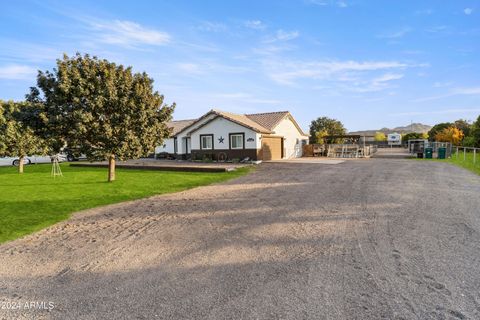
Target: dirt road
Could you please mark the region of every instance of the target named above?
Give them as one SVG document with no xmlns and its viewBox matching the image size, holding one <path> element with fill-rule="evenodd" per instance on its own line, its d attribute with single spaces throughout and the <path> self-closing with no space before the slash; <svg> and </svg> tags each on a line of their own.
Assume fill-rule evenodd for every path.
<svg viewBox="0 0 480 320">
<path fill-rule="evenodd" d="M 409 160 L 371 159 L 346 162 L 336 165 L 289 163 L 263 164 L 255 173 L 228 183 L 92 210 L 33 235 L 0 246 L 0 303 L 50 302 L 55 305 L 51 311 L 37 309 L 0 310 L 0 318 L 73 319 L 386 319 L 480 319 L 480 177 L 459 168 L 442 163 Z"/>
</svg>

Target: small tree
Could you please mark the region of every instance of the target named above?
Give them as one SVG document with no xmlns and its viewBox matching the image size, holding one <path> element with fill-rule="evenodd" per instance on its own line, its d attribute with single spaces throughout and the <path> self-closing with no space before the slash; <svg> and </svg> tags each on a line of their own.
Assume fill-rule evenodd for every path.
<svg viewBox="0 0 480 320">
<path fill-rule="evenodd" d="M 471 146 L 480 147 L 480 115 L 472 125 L 471 127 L 469 139 L 469 144 L 470 142 Z"/>
<path fill-rule="evenodd" d="M 325 136 L 338 136 L 346 134 L 346 129 L 340 121 L 326 117 L 320 117 L 311 122 L 310 129 L 310 143 L 323 143 Z M 328 143 L 335 143 L 337 139 L 326 141 Z"/>
<path fill-rule="evenodd" d="M 52 71 L 39 72 L 37 79 L 37 88 L 32 89 L 28 100 L 43 104 L 42 118 L 46 121 L 48 130 L 56 139 L 85 154 L 89 160 L 108 160 L 109 164 L 108 182 L 115 180 L 115 159 L 123 160 L 138 158 L 154 151 L 155 146 L 161 144 L 170 133 L 166 124 L 171 118 L 175 104 L 170 106 L 163 103 L 164 97 L 153 89 L 153 80 L 145 73 L 133 73 L 131 67 L 127 67 L 78 53 L 70 59 L 66 54 L 61 60 L 57 60 L 57 68 Z"/>
<path fill-rule="evenodd" d="M 408 142 L 408 140 L 423 139 L 427 139 L 425 133 L 409 132 L 411 133 L 407 133 L 402 136 L 402 141 Z"/>
<path fill-rule="evenodd" d="M 386 135 L 384 134 L 386 133 L 380 132 L 376 132 L 374 136 L 374 140 L 377 141 L 386 141 L 387 139 Z"/>
<path fill-rule="evenodd" d="M 428 133 L 429 138 L 432 142 L 433 141 L 436 139 L 437 132 L 438 133 L 447 128 L 454 126 L 454 124 L 452 123 L 446 122 L 448 123 L 440 123 L 433 126 Z"/>
<path fill-rule="evenodd" d="M 469 122 L 469 121 L 463 119 L 459 119 L 454 122 L 454 125 L 455 127 L 463 132 L 465 137 L 470 135 L 470 131 L 472 126 Z"/>
<path fill-rule="evenodd" d="M 322 145 L 325 144 L 325 137 L 329 135 L 328 134 L 327 130 L 323 130 L 316 132 L 316 139 L 317 143 Z"/>
<path fill-rule="evenodd" d="M 4 153 L 6 149 L 5 132 L 4 132 L 6 125 L 7 121 L 6 123 L 5 113 L 3 105 L 3 101 L 0 100 L 0 155 L 4 154 Z"/>
<path fill-rule="evenodd" d="M 18 173 L 24 173 L 24 160 L 27 155 L 38 154 L 46 154 L 46 149 L 44 143 L 35 133 L 34 130 L 25 123 L 21 121 L 21 110 L 25 107 L 25 103 L 21 103 L 10 101 L 6 102 L 0 101 L 0 110 L 2 114 L 0 116 L 0 156 L 19 157 Z"/>
<path fill-rule="evenodd" d="M 443 142 L 449 142 L 455 145 L 459 145 L 462 141 L 464 136 L 463 132 L 457 128 L 452 126 L 453 127 L 446 128 L 436 134 L 435 139 L 436 141 Z"/>
</svg>

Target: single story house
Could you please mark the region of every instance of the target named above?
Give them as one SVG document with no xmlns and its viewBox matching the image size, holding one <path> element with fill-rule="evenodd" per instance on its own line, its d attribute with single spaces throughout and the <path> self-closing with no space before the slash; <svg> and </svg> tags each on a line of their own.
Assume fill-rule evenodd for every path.
<svg viewBox="0 0 480 320">
<path fill-rule="evenodd" d="M 198 119 L 175 121 L 170 122 L 171 135 L 162 146 L 158 146 L 155 150 L 156 154 L 166 153 L 178 159 L 202 159 L 206 157 L 216 160 L 241 159 L 248 158 L 255 160 L 272 160 L 294 158 L 302 156 L 303 145 L 307 144 L 309 136 L 300 127 L 291 114 L 287 111 L 251 114 L 238 114 L 216 110 L 211 110 Z"/>
</svg>

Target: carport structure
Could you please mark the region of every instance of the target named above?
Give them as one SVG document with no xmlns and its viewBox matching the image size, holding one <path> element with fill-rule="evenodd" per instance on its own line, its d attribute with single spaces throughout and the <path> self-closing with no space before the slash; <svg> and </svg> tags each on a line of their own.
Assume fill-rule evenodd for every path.
<svg viewBox="0 0 480 320">
<path fill-rule="evenodd" d="M 365 145 L 365 139 L 363 139 L 363 145 L 360 144 L 362 136 L 358 135 L 330 135 L 322 138 L 323 144 L 314 144 L 306 147 L 304 151 L 305 155 L 310 156 L 323 156 L 335 158 L 352 158 L 367 157 L 371 155 L 376 151 L 376 147 L 368 145 Z"/>
</svg>

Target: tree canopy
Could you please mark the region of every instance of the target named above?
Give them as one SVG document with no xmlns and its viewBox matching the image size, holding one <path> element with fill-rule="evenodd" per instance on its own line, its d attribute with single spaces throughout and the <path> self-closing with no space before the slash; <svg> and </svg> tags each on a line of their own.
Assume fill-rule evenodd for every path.
<svg viewBox="0 0 480 320">
<path fill-rule="evenodd" d="M 101 59 L 77 53 L 73 58 L 66 55 L 57 61 L 57 67 L 51 71 L 39 72 L 37 79 L 37 87 L 32 88 L 27 98 L 28 102 L 40 105 L 40 117 L 47 129 L 43 134 L 48 134 L 58 142 L 57 147 L 67 145 L 86 155 L 89 160 L 109 160 L 109 181 L 115 180 L 115 159 L 125 160 L 138 158 L 154 151 L 155 146 L 161 144 L 169 133 L 166 122 L 170 120 L 175 106 L 165 104 L 163 96 L 153 89 L 153 80 L 145 73 L 134 73 L 131 67 L 126 67 Z"/>
<path fill-rule="evenodd" d="M 46 154 L 46 148 L 44 143 L 41 138 L 36 135 L 34 131 L 27 123 L 22 121 L 20 116 L 22 111 L 27 105 L 24 103 L 9 101 L 0 101 L 0 156 L 15 157 L 19 157 L 19 173 L 23 173 L 23 160 L 27 155 L 40 154 Z"/>
<path fill-rule="evenodd" d="M 412 132 L 408 133 L 407 133 L 402 136 L 402 140 L 406 142 L 408 142 L 408 140 L 423 139 L 428 139 L 428 134 L 424 133 Z"/>
<path fill-rule="evenodd" d="M 326 117 L 320 117 L 310 123 L 310 143 L 323 143 L 325 136 L 337 136 L 346 134 L 346 129 L 340 121 Z M 337 141 L 330 140 L 326 143 L 334 143 Z"/>
<path fill-rule="evenodd" d="M 6 121 L 4 113 L 3 101 L 0 100 L 0 155 L 1 155 L 5 152 L 6 148 L 5 138 L 4 131 L 3 131 L 6 126 Z"/>
<path fill-rule="evenodd" d="M 444 129 L 454 126 L 454 124 L 449 122 L 445 122 L 447 123 L 440 123 L 433 126 L 428 133 L 429 138 L 432 142 L 433 141 L 436 139 L 437 132 L 438 133 Z"/>
<path fill-rule="evenodd" d="M 446 128 L 437 133 L 435 137 L 435 140 L 441 142 L 449 142 L 455 145 L 460 145 L 464 137 L 464 136 L 463 132 L 454 126 L 453 126 Z"/>
<path fill-rule="evenodd" d="M 478 117 L 474 123 L 472 124 L 469 137 L 471 141 L 472 146 L 476 147 L 480 147 L 480 116 L 478 116 Z"/>
<path fill-rule="evenodd" d="M 454 122 L 454 126 L 458 129 L 462 131 L 465 137 L 470 135 L 470 131 L 472 126 L 469 122 L 469 121 L 463 119 L 459 119 Z"/>
<path fill-rule="evenodd" d="M 374 136 L 374 140 L 377 141 L 386 141 L 387 139 L 387 137 L 384 132 L 376 132 Z"/>
</svg>

